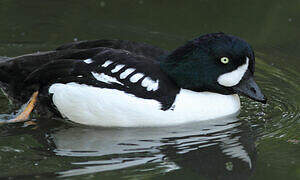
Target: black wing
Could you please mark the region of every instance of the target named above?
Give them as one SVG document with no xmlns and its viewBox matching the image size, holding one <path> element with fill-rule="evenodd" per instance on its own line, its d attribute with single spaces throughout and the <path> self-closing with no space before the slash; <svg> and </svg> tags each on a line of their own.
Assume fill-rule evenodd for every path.
<svg viewBox="0 0 300 180">
<path fill-rule="evenodd" d="M 63 45 L 54 51 L 42 52 L 20 56 L 12 58 L 1 60 L 0 65 L 0 85 L 3 90 L 12 98 L 17 101 L 26 102 L 31 95 L 32 92 L 33 91 L 27 88 L 28 83 L 24 83 L 26 78 L 27 80 L 34 79 L 33 75 L 49 66 L 54 68 L 59 65 L 63 68 L 59 71 L 62 71 L 55 76 L 59 76 L 67 72 L 62 69 L 66 69 L 70 68 L 76 64 L 78 60 L 86 59 L 94 57 L 99 53 L 106 50 L 111 48 L 118 49 L 122 49 L 133 52 L 137 55 L 148 57 L 154 59 L 164 56 L 169 52 L 145 43 L 140 43 L 128 41 L 118 40 L 97 40 L 95 41 L 84 41 L 71 43 Z M 49 70 L 44 72 L 50 73 L 49 77 L 55 78 L 54 73 Z"/>
<path fill-rule="evenodd" d="M 41 87 L 48 87 L 54 83 L 64 83 L 75 82 L 81 84 L 85 84 L 97 87 L 116 89 L 129 93 L 141 98 L 150 99 L 154 99 L 161 102 L 163 110 L 169 109 L 175 100 L 176 95 L 179 91 L 179 89 L 160 68 L 159 62 L 153 59 L 123 50 L 106 48 L 99 53 L 87 60 L 85 59 L 62 59 L 50 62 L 44 65 L 33 72 L 25 79 L 25 86 L 31 86 L 37 84 Z M 117 82 L 109 82 L 101 81 L 96 77 L 102 75 L 116 79 Z M 157 88 L 150 88 L 146 86 L 143 86 L 143 82 L 146 78 L 153 84 L 159 85 Z M 125 78 L 120 75 L 129 69 L 133 70 Z M 136 81 L 132 81 L 131 77 L 135 76 L 137 74 L 143 75 Z M 122 66 L 122 68 L 116 71 L 113 70 L 118 66 Z"/>
</svg>

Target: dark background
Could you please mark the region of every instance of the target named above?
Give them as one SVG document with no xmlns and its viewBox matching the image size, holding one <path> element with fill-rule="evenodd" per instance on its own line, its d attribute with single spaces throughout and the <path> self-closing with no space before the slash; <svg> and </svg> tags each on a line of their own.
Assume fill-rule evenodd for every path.
<svg viewBox="0 0 300 180">
<path fill-rule="evenodd" d="M 178 0 L 111 0 L 107 1 L 95 0 L 84 1 L 80 0 L 28 0 L 24 1 L 16 0 L 0 0 L 0 56 L 6 56 L 11 57 L 33 52 L 50 50 L 64 43 L 80 40 L 105 39 L 124 39 L 145 42 L 170 50 L 177 47 L 188 40 L 205 33 L 218 32 L 223 32 L 239 36 L 251 44 L 257 56 L 257 79 L 269 98 L 270 105 L 265 107 L 263 114 L 260 110 L 244 109 L 241 116 L 250 122 L 250 128 L 258 129 L 259 135 L 255 144 L 258 151 L 257 165 L 254 171 L 252 179 L 300 179 L 300 149 L 299 145 L 300 137 L 299 106 L 300 96 L 299 80 L 300 32 L 300 0 L 254 0 L 250 1 L 236 0 L 192 0 L 188 1 Z M 40 157 L 40 152 L 35 149 L 42 146 L 37 137 L 47 134 L 44 130 L 34 131 L 33 135 L 20 127 L 10 126 L 0 126 L 0 177 L 5 177 L 31 174 L 33 170 L 53 174 L 60 171 L 59 165 L 71 170 L 74 166 L 68 164 L 73 158 L 61 159 L 57 157 L 51 158 L 41 165 L 36 167 L 29 163 Z M 2 97 L 0 111 L 8 113 L 7 101 Z M 21 149 L 24 153 L 20 155 L 12 149 L 8 154 L 7 147 Z M 251 105 L 250 101 L 246 100 L 246 106 L 255 107 L 262 107 L 256 104 Z M 247 114 L 258 113 L 252 116 Z"/>
</svg>

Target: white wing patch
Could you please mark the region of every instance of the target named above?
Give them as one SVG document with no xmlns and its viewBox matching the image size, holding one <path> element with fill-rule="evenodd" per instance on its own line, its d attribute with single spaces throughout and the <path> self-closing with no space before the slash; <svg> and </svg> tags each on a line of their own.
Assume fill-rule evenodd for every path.
<svg viewBox="0 0 300 180">
<path fill-rule="evenodd" d="M 98 80 L 102 82 L 110 84 L 113 83 L 117 83 L 123 85 L 125 85 L 119 81 L 114 77 L 109 76 L 103 73 L 99 74 L 99 73 L 92 72 L 92 75 Z M 154 91 L 158 90 L 159 86 L 159 80 L 154 81 L 149 77 L 147 77 L 141 82 L 141 86 L 145 88 L 146 88 L 147 91 Z M 145 76 L 145 74 L 141 73 L 137 73 L 135 74 L 129 78 L 129 80 L 131 83 L 135 83 Z M 120 79 L 125 79 L 137 69 L 134 68 L 129 68 L 120 74 Z M 116 73 L 120 71 L 126 65 L 122 64 L 117 64 L 111 71 L 112 73 Z M 105 67 L 107 67 L 114 62 L 107 60 L 105 63 L 100 66 Z"/>
<path fill-rule="evenodd" d="M 148 88 L 147 89 L 147 91 L 156 91 L 158 89 L 159 85 L 159 80 L 153 81 L 150 77 L 146 77 L 141 83 L 142 87 Z"/>
<path fill-rule="evenodd" d="M 240 66 L 235 70 L 224 74 L 220 76 L 219 76 L 217 80 L 219 84 L 227 87 L 231 87 L 237 85 L 240 81 L 244 75 L 248 68 L 249 63 L 249 59 L 250 58 L 246 57 L 246 63 Z"/>
<path fill-rule="evenodd" d="M 120 65 L 116 65 L 114 69 L 111 70 L 112 73 L 115 73 L 122 69 L 125 65 L 121 64 Z"/>
<path fill-rule="evenodd" d="M 129 68 L 125 70 L 125 71 L 120 74 L 120 79 L 124 79 L 133 72 L 136 70 L 133 68 Z"/>
<path fill-rule="evenodd" d="M 91 59 L 87 59 L 83 61 L 87 64 L 91 64 L 89 63 L 95 62 Z"/>
<path fill-rule="evenodd" d="M 109 76 L 104 74 L 105 73 L 98 74 L 100 73 L 91 72 L 94 77 L 99 81 L 109 84 L 113 83 L 117 83 L 123 85 L 124 85 L 124 84 L 120 82 L 114 77 Z"/>
<path fill-rule="evenodd" d="M 108 60 L 106 61 L 105 62 L 105 63 L 100 66 L 105 67 L 106 67 L 113 63 L 112 61 Z"/>
<path fill-rule="evenodd" d="M 144 78 L 144 74 L 140 73 L 138 73 L 134 74 L 130 79 L 129 78 L 130 82 L 135 83 L 141 79 L 143 76 Z"/>
</svg>

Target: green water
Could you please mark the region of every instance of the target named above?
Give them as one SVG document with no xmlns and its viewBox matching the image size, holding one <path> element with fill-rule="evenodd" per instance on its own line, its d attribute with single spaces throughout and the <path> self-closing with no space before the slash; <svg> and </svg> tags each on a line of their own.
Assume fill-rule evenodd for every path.
<svg viewBox="0 0 300 180">
<path fill-rule="evenodd" d="M 26 1 L 8 0 L 0 0 L 0 56 L 10 57 L 38 51 L 50 50 L 64 43 L 76 40 L 106 39 L 115 38 L 146 42 L 170 50 L 190 39 L 201 34 L 221 31 L 239 36 L 248 41 L 254 49 L 257 56 L 256 79 L 269 100 L 265 106 L 242 97 L 242 109 L 238 118 L 228 118 L 173 127 L 155 128 L 100 128 L 80 126 L 53 119 L 37 119 L 37 126 L 26 126 L 22 124 L 0 125 L 0 178 L 9 179 L 50 179 L 55 178 L 78 179 L 228 179 L 268 179 L 277 180 L 286 179 L 293 180 L 300 179 L 300 95 L 299 61 L 300 51 L 300 1 L 268 0 L 243 1 L 231 0 L 226 1 L 218 0 L 181 1 L 177 0 L 150 1 L 142 0 L 102 1 L 98 0 L 84 1 L 75 0 L 53 1 L 30 0 Z M 0 96 L 0 118 L 5 118 L 16 109 L 5 97 Z"/>
</svg>

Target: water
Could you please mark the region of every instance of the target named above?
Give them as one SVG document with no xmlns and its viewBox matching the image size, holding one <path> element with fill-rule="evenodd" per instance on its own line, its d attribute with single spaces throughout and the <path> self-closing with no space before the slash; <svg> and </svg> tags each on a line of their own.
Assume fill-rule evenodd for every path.
<svg viewBox="0 0 300 180">
<path fill-rule="evenodd" d="M 170 1 L 147 1 L 143 0 L 109 1 L 94 0 L 86 2 L 80 1 L 32 1 L 1 0 L 0 5 L 0 56 L 13 56 L 52 49 L 65 42 L 88 39 L 115 38 L 146 42 L 168 49 L 173 49 L 187 40 L 204 33 L 220 31 L 240 36 L 248 41 L 254 47 L 257 59 L 255 78 L 270 101 L 265 105 L 243 98 L 241 114 L 235 118 L 225 118 L 212 121 L 181 125 L 176 127 L 150 128 L 103 128 L 89 127 L 72 124 L 53 119 L 37 119 L 37 126 L 25 126 L 21 124 L 0 125 L 0 178 L 22 179 L 47 178 L 86 179 L 195 179 L 300 179 L 300 127 L 299 98 L 300 83 L 299 74 L 300 38 L 299 34 L 300 24 L 300 1 L 255 1 L 247 2 L 234 0 L 228 1 Z M 0 98 L 0 119 L 8 118 L 15 109 L 2 94 Z"/>
</svg>

